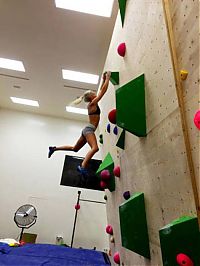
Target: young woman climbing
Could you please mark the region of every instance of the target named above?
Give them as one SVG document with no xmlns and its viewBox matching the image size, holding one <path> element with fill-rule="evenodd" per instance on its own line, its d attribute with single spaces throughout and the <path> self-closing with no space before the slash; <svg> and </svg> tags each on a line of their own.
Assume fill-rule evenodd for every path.
<svg viewBox="0 0 200 266">
<path fill-rule="evenodd" d="M 110 76 L 110 72 L 105 72 L 103 75 L 103 81 L 99 92 L 97 96 L 94 91 L 87 91 L 80 97 L 73 102 L 73 104 L 78 104 L 83 100 L 88 103 L 87 108 L 88 109 L 89 123 L 82 131 L 82 133 L 80 137 L 74 146 L 59 146 L 61 147 L 51 146 L 49 147 L 48 158 L 50 158 L 55 151 L 70 151 L 77 152 L 87 143 L 88 143 L 91 149 L 90 150 L 86 155 L 81 165 L 77 166 L 77 170 L 82 173 L 80 174 L 87 175 L 87 168 L 89 160 L 92 158 L 95 153 L 99 150 L 96 137 L 95 135 L 95 131 L 99 123 L 100 118 L 100 114 L 101 112 L 98 103 L 102 98 L 106 92 L 108 87 Z"/>
</svg>

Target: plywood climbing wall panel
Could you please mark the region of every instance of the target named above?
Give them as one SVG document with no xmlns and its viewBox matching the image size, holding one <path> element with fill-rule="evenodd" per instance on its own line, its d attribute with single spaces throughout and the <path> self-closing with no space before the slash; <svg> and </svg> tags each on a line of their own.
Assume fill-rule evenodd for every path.
<svg viewBox="0 0 200 266">
<path fill-rule="evenodd" d="M 174 33 L 176 50 L 178 62 L 179 69 L 186 69 L 189 73 L 187 79 L 184 81 L 182 81 L 183 91 L 186 113 L 185 113 L 189 131 L 189 135 L 191 146 L 192 156 L 199 195 L 200 197 L 200 176 L 199 169 L 200 161 L 199 157 L 200 141 L 200 131 L 198 131 L 193 122 L 193 118 L 195 113 L 200 107 L 200 88 L 199 65 L 199 57 L 200 59 L 199 50 L 199 0 L 182 0 L 170 0 L 171 13 Z"/>
<path fill-rule="evenodd" d="M 115 240 L 115 245 L 111 244 L 112 253 L 118 250 L 121 254 L 121 262 L 125 265 L 150 265 L 148 266 L 162 265 L 159 237 L 159 229 L 173 220 L 183 215 L 196 215 L 195 205 L 182 129 L 180 113 L 178 102 L 166 27 L 163 9 L 162 0 L 136 0 L 132 1 L 127 1 L 126 11 L 126 15 L 122 29 L 119 13 L 116 23 L 107 59 L 105 65 L 105 70 L 119 71 L 120 75 L 120 84 L 116 86 L 110 85 L 105 97 L 101 100 L 101 106 L 104 111 L 101 118 L 100 130 L 104 131 L 108 122 L 107 115 L 109 111 L 115 107 L 115 90 L 143 73 L 145 74 L 146 105 L 147 121 L 147 132 L 148 134 L 146 138 L 139 138 L 126 131 L 125 144 L 125 150 L 121 150 L 114 145 L 117 137 L 112 134 L 105 133 L 104 143 L 102 146 L 102 154 L 105 155 L 110 152 L 116 164 L 121 164 L 121 175 L 120 179 L 116 179 L 116 190 L 112 193 L 106 192 L 108 196 L 107 206 L 109 223 L 113 225 Z M 150 243 L 151 261 L 148 260 L 122 247 L 121 242 L 118 207 L 124 201 L 122 193 L 127 190 L 131 192 L 144 192 Z M 127 51 L 124 58 L 118 56 L 116 51 L 119 43 L 126 42 Z M 190 99 L 193 105 L 195 100 L 192 96 Z"/>
<path fill-rule="evenodd" d="M 128 1 L 127 4 L 126 16 L 124 28 L 116 32 L 113 37 L 110 48 L 113 53 L 110 59 L 112 69 L 120 68 L 120 85 L 124 84 L 145 72 L 146 82 L 146 93 L 148 101 L 147 102 L 147 131 L 150 131 L 175 108 L 177 107 L 177 98 L 175 88 L 173 81 L 173 72 L 172 68 L 165 24 L 163 16 L 162 1 Z M 127 51 L 126 55 L 123 59 L 116 54 L 116 50 L 119 43 L 124 42 L 126 43 Z M 120 20 L 118 24 L 120 28 Z"/>
</svg>

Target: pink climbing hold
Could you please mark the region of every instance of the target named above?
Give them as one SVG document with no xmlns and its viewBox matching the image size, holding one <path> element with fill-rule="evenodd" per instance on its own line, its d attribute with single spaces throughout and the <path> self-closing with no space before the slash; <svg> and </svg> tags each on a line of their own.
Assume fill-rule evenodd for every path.
<svg viewBox="0 0 200 266">
<path fill-rule="evenodd" d="M 120 264 L 120 256 L 119 252 L 115 252 L 115 253 L 113 258 L 115 263 Z"/>
<path fill-rule="evenodd" d="M 115 166 L 113 172 L 116 177 L 120 177 L 120 166 Z"/>
<path fill-rule="evenodd" d="M 80 204 L 76 204 L 75 207 L 76 210 L 79 210 L 80 208 Z"/>
<path fill-rule="evenodd" d="M 109 121 L 113 124 L 116 124 L 116 109 L 114 109 L 110 111 L 108 115 L 108 117 Z"/>
<path fill-rule="evenodd" d="M 194 123 L 199 130 L 200 130 L 200 110 L 198 110 L 195 115 L 194 118 Z"/>
<path fill-rule="evenodd" d="M 178 265 L 183 266 L 194 266 L 194 264 L 190 258 L 186 255 L 182 253 L 181 253 L 177 255 L 176 260 L 178 264 Z"/>
<path fill-rule="evenodd" d="M 110 179 L 110 174 L 109 170 L 104 170 L 102 171 L 101 171 L 100 175 L 102 180 L 104 180 L 105 181 Z"/>
<path fill-rule="evenodd" d="M 125 43 L 121 43 L 121 45 L 120 43 L 117 49 L 118 54 L 123 57 L 125 56 L 126 50 L 126 44 Z"/>
<path fill-rule="evenodd" d="M 107 188 L 108 186 L 106 182 L 102 180 L 100 182 L 100 187 L 103 189 Z"/>
<path fill-rule="evenodd" d="M 109 235 L 113 235 L 113 229 L 111 225 L 107 225 L 106 228 L 106 233 L 111 234 Z"/>
</svg>

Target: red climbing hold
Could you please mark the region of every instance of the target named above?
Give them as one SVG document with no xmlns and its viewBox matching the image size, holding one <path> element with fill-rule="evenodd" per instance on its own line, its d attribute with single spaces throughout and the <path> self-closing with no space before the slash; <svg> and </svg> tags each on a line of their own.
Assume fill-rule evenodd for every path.
<svg viewBox="0 0 200 266">
<path fill-rule="evenodd" d="M 117 49 L 118 54 L 123 57 L 125 56 L 126 50 L 126 44 L 125 43 L 121 43 L 121 45 L 120 43 Z"/>
<path fill-rule="evenodd" d="M 79 210 L 80 208 L 80 204 L 76 204 L 75 207 L 76 210 Z"/>
<path fill-rule="evenodd" d="M 186 255 L 182 253 L 181 253 L 177 255 L 176 260 L 178 264 L 178 265 L 183 266 L 194 266 L 194 264 L 190 258 Z"/>
<path fill-rule="evenodd" d="M 200 110 L 198 110 L 195 115 L 194 118 L 194 123 L 199 130 L 200 130 Z"/>
<path fill-rule="evenodd" d="M 108 186 L 106 182 L 102 180 L 100 182 L 100 187 L 103 189 L 107 188 Z"/>
<path fill-rule="evenodd" d="M 109 121 L 113 124 L 116 124 L 116 109 L 114 109 L 110 111 L 108 115 L 108 117 Z"/>
<path fill-rule="evenodd" d="M 119 252 L 117 252 L 115 253 L 113 258 L 115 263 L 120 264 L 120 257 Z"/>
<path fill-rule="evenodd" d="M 120 166 L 115 166 L 113 172 L 116 177 L 120 177 Z"/>
<path fill-rule="evenodd" d="M 111 225 L 107 225 L 106 228 L 106 233 L 111 234 L 109 235 L 113 235 L 113 229 Z"/>
<path fill-rule="evenodd" d="M 110 179 L 110 174 L 109 170 L 102 170 L 100 174 L 101 178 L 101 179 L 105 181 Z"/>
</svg>

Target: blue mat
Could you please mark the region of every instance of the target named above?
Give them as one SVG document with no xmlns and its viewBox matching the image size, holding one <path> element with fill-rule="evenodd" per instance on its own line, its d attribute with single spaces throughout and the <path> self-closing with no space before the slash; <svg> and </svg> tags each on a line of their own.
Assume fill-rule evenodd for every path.
<svg viewBox="0 0 200 266">
<path fill-rule="evenodd" d="M 81 265 L 90 266 L 107 266 L 110 264 L 105 258 L 104 254 L 101 252 L 93 250 L 81 249 L 69 248 L 62 246 L 53 245 L 47 244 L 27 244 L 23 246 L 19 247 L 10 247 L 6 244 L 0 243 L 0 266 L 45 266 L 77 266 Z"/>
</svg>

